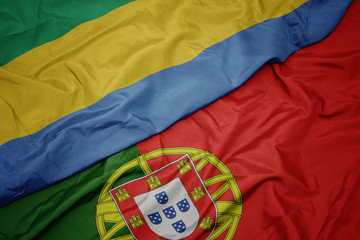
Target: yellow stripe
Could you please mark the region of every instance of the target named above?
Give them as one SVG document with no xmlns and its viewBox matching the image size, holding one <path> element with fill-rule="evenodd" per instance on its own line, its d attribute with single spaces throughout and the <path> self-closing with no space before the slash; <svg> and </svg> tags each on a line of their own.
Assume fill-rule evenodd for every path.
<svg viewBox="0 0 360 240">
<path fill-rule="evenodd" d="M 226 201 L 216 201 L 216 204 L 219 214 L 224 215 L 233 215 L 237 217 L 241 218 L 243 206 L 242 204 L 234 203 L 236 202 Z"/>
<path fill-rule="evenodd" d="M 234 197 L 234 201 L 238 203 L 242 203 L 242 198 L 240 190 L 237 184 L 235 179 L 233 179 L 228 181 L 230 188 L 232 191 Z"/>
<path fill-rule="evenodd" d="M 207 158 L 205 158 L 201 159 L 196 165 L 196 168 L 198 172 L 205 167 L 208 162 Z"/>
<path fill-rule="evenodd" d="M 238 220 L 240 220 L 242 212 L 243 206 L 242 204 L 238 204 L 230 201 L 216 201 L 217 211 L 218 209 L 218 214 L 217 225 L 221 225 L 225 223 L 229 218 L 237 217 Z"/>
<path fill-rule="evenodd" d="M 178 147 L 176 148 L 165 148 L 157 149 L 151 152 L 145 154 L 146 159 L 150 160 L 151 159 L 161 156 L 166 155 L 180 155 L 189 154 L 191 155 L 203 151 L 195 148 L 182 147 Z"/>
<path fill-rule="evenodd" d="M 227 182 L 226 182 L 220 187 L 211 195 L 212 199 L 216 201 L 219 198 L 229 189 L 229 186 Z"/>
<path fill-rule="evenodd" d="M 231 219 L 233 218 L 229 218 L 227 221 L 217 228 L 215 230 L 209 238 L 209 240 L 212 240 L 218 238 L 222 233 L 226 231 L 226 230 L 231 224 L 233 220 Z"/>
<path fill-rule="evenodd" d="M 145 156 L 146 155 L 142 155 L 137 158 L 138 162 L 138 164 L 141 168 L 145 176 L 146 175 L 147 175 L 151 173 L 152 171 L 150 167 L 147 162 L 147 160 Z"/>
<path fill-rule="evenodd" d="M 107 202 L 102 202 L 96 205 L 98 206 L 96 206 L 98 214 L 105 214 L 109 212 L 118 212 L 118 210 L 114 201 L 105 201 Z"/>
<path fill-rule="evenodd" d="M 209 186 L 217 183 L 220 182 L 232 179 L 234 179 L 233 175 L 228 173 L 224 173 L 224 174 L 214 176 L 214 177 L 209 178 L 205 180 L 204 181 L 205 186 L 207 187 Z"/>
<path fill-rule="evenodd" d="M 101 238 L 104 234 L 105 236 L 106 230 L 104 222 L 104 215 L 97 215 L 96 218 L 96 222 L 99 223 L 103 223 L 101 224 L 95 224 L 97 225 L 97 229 L 99 233 L 100 237 Z"/>
<path fill-rule="evenodd" d="M 62 117 L 91 105 L 112 91 L 132 84 L 151 74 L 163 69 L 189 61 L 206 48 L 229 37 L 235 33 L 268 19 L 282 16 L 290 12 L 308 0 L 189 0 L 185 1 L 171 0 L 138 0 L 119 8 L 100 18 L 80 25 L 64 36 L 54 41 L 41 46 L 30 51 L 0 68 L 0 144 L 12 139 L 34 133 Z"/>
<path fill-rule="evenodd" d="M 235 217 L 233 217 L 231 224 L 224 240 L 232 240 L 234 235 L 235 235 L 238 224 L 240 219 Z"/>
<path fill-rule="evenodd" d="M 117 223 L 121 221 L 123 221 L 122 217 L 118 211 L 117 212 L 107 213 L 106 215 L 102 215 L 104 216 L 104 220 L 102 221 L 109 223 Z"/>
</svg>

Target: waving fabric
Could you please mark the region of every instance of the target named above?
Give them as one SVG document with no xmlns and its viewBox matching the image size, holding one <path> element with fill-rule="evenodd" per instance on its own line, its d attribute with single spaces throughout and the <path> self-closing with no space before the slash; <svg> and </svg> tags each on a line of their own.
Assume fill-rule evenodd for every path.
<svg viewBox="0 0 360 240">
<path fill-rule="evenodd" d="M 337 25 L 350 1 L 258 1 L 254 2 L 234 1 L 149 1 L 143 0 L 129 3 L 97 19 L 80 25 L 62 37 L 33 49 L 0 68 L 1 88 L 1 135 L 3 143 L 0 147 L 0 181 L 0 201 L 2 205 L 57 182 L 92 165 L 109 155 L 124 149 L 167 128 L 173 123 L 230 92 L 242 84 L 265 63 L 285 60 L 291 53 L 324 37 Z"/>
<path fill-rule="evenodd" d="M 286 1 L 286 5 L 278 1 L 240 1 L 187 1 L 170 4 L 145 0 L 128 3 L 95 20 L 79 25 L 58 39 L 40 46 L 32 45 L 27 52 L 0 68 L 0 109 L 1 113 L 0 180 L 0 239 L 148 239 L 144 234 L 152 223 L 143 212 L 128 219 L 118 201 L 132 201 L 133 189 L 126 188 L 127 184 L 135 185 L 137 190 L 150 187 L 142 196 L 167 186 L 164 181 L 176 175 L 166 173 L 167 167 L 176 165 L 180 173 L 202 182 L 197 190 L 187 189 L 189 197 L 180 203 L 193 203 L 200 215 L 195 231 L 183 239 L 360 239 L 358 211 L 360 172 L 360 113 L 359 26 L 360 1 L 352 3 L 340 21 L 349 3 L 344 1 Z M 202 214 L 212 207 L 216 210 L 216 216 Z M 161 239 L 167 229 L 153 232 Z M 171 212 L 181 214 L 175 203 Z M 149 185 L 138 183 L 146 177 Z M 198 204 L 205 199 L 214 204 Z M 323 41 L 299 50 L 325 37 Z M 120 196 L 110 194 L 118 188 Z M 165 191 L 171 199 L 174 191 Z M 164 222 L 169 221 L 160 210 Z M 224 18 L 214 18 L 211 12 Z M 142 212 L 135 206 L 131 211 Z M 185 220 L 180 226 L 189 226 Z M 161 184 L 151 189 L 153 183 Z M 330 32 L 340 20 L 339 26 Z"/>
</svg>

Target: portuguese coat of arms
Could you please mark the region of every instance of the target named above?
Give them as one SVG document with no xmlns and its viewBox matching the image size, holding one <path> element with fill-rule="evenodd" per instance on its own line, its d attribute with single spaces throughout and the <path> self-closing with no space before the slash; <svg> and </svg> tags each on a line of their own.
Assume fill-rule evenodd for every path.
<svg viewBox="0 0 360 240">
<path fill-rule="evenodd" d="M 215 204 L 198 173 L 189 155 L 184 156 L 145 176 L 131 181 L 121 185 L 111 190 L 110 193 L 118 209 L 135 239 L 201 239 L 207 239 L 215 229 L 217 218 L 217 210 Z"/>
</svg>

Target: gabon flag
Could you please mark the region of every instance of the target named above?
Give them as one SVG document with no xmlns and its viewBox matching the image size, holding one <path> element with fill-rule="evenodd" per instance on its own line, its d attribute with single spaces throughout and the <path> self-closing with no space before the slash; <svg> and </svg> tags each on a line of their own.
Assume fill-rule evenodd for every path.
<svg viewBox="0 0 360 240">
<path fill-rule="evenodd" d="M 3 58 L 5 65 L 1 68 L 1 91 L 3 122 L 14 120 L 12 125 L 1 125 L 3 143 L 0 147 L 1 178 L 0 239 L 296 239 L 359 239 L 359 173 L 360 115 L 359 46 L 360 34 L 358 30 L 360 3 L 352 3 L 338 27 L 325 40 L 295 53 L 283 63 L 273 63 L 285 60 L 289 54 L 326 36 L 338 22 L 349 3 L 334 1 L 273 2 L 195 1 L 163 3 L 155 1 L 133 1 L 97 19 L 80 25 L 58 39 L 67 30 L 45 38 L 39 29 L 47 33 L 46 27 L 24 32 L 41 35 L 33 43 Z M 186 116 L 234 89 L 235 91 L 169 127 L 175 121 Z M 9 91 L 17 89 L 20 96 L 11 99 Z M 67 86 L 70 81 L 82 86 L 78 89 Z M 245 84 L 236 90 L 267 61 L 265 65 Z M 116 69 L 122 63 L 132 70 Z M 36 107 L 26 109 L 25 99 Z M 136 142 L 160 132 L 164 132 L 131 146 Z M 93 15 L 78 21 L 87 21 L 97 17 Z M 170 54 L 159 58 L 159 51 Z M 54 97 L 54 103 L 44 101 L 50 97 Z M 106 10 L 96 10 L 100 16 Z M 121 51 L 113 47 L 124 45 Z M 127 148 L 107 158 L 111 153 Z M 38 95 L 37 99 L 25 98 Z M 42 113 L 46 115 L 34 121 Z"/>
<path fill-rule="evenodd" d="M 0 145 L 0 207 L 4 205 L 67 178 L 113 154 L 129 147 L 168 128 L 174 123 L 231 92 L 248 80 L 265 62 L 283 62 L 290 54 L 325 37 L 334 29 L 349 5 L 350 1 L 291 0 L 221 1 L 206 0 L 166 1 L 159 0 L 117 1 L 115 5 L 113 0 L 99 8 L 98 3 L 90 7 L 81 7 L 88 4 L 81 0 L 68 1 L 50 0 L 45 2 L 38 0 L 23 5 L 21 0 L 2 3 L 4 24 L 1 38 L 5 39 L 3 65 L 0 69 Z M 18 48 L 17 52 L 6 54 L 8 50 Z"/>
</svg>

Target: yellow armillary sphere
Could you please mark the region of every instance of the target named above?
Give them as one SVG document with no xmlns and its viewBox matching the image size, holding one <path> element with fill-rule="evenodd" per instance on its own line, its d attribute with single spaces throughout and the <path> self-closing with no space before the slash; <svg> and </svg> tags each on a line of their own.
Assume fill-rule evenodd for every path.
<svg viewBox="0 0 360 240">
<path fill-rule="evenodd" d="M 96 223 L 99 235 L 101 240 L 106 240 L 110 239 L 121 240 L 134 239 L 131 234 L 118 237 L 112 237 L 120 230 L 127 227 L 117 208 L 115 203 L 109 193 L 109 190 L 113 188 L 114 183 L 127 171 L 136 166 L 140 166 L 145 176 L 153 172 L 147 162 L 157 157 L 168 155 L 182 155 L 189 154 L 195 165 L 199 173 L 208 164 L 210 164 L 221 172 L 221 174 L 203 180 L 206 187 L 219 183 L 224 183 L 214 192 L 210 192 L 212 198 L 215 202 L 218 212 L 218 216 L 217 225 L 215 230 L 210 237 L 209 240 L 215 239 L 227 231 L 226 235 L 224 239 L 232 239 L 236 231 L 242 212 L 243 207 L 241 194 L 235 178 L 226 165 L 218 159 L 215 155 L 201 149 L 182 147 L 176 148 L 166 148 L 158 149 L 140 156 L 124 164 L 112 174 L 105 184 L 100 194 L 96 208 Z M 230 201 L 219 201 L 218 199 L 228 191 L 230 191 L 234 199 Z M 105 223 L 114 224 L 110 229 L 106 229 Z"/>
</svg>

